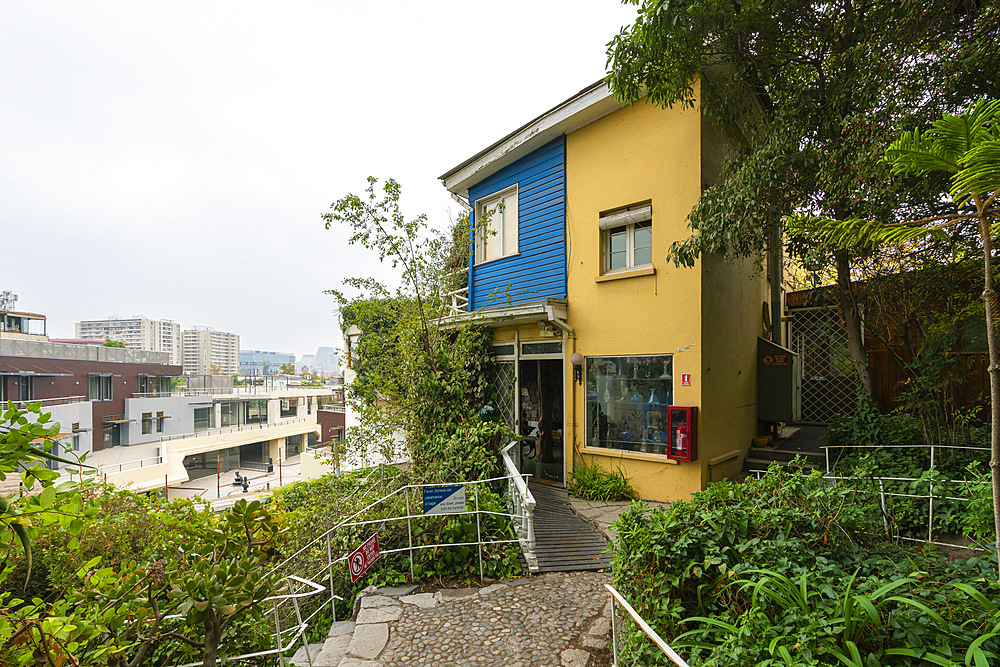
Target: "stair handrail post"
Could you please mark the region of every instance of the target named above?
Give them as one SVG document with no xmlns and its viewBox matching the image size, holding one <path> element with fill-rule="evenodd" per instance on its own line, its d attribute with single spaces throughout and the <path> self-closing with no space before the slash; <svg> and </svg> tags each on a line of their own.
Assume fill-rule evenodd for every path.
<svg viewBox="0 0 1000 667">
<path fill-rule="evenodd" d="M 309 667 L 313 667 L 313 663 L 311 657 L 308 644 L 308 639 L 306 633 L 307 625 L 303 623 L 297 596 L 293 596 L 292 600 L 297 622 L 300 629 L 299 634 L 302 640 L 307 662 Z M 280 645 L 280 635 L 279 637 L 279 647 Z"/>
</svg>

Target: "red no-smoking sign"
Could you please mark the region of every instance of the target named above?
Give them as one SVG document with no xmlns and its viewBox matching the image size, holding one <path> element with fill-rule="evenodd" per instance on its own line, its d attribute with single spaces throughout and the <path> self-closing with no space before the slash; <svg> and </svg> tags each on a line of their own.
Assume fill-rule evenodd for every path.
<svg viewBox="0 0 1000 667">
<path fill-rule="evenodd" d="M 348 562 L 352 583 L 362 576 L 369 568 L 380 556 L 378 538 L 377 534 L 375 534 L 349 555 Z"/>
</svg>

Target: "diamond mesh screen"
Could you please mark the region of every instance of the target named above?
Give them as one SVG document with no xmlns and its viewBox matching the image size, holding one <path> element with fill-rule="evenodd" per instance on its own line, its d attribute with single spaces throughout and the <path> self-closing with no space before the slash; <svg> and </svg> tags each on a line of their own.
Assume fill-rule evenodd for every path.
<svg viewBox="0 0 1000 667">
<path fill-rule="evenodd" d="M 801 420 L 806 422 L 827 423 L 836 415 L 852 415 L 855 409 L 856 391 L 856 380 L 845 330 L 841 323 L 836 309 L 794 309 L 790 337 L 792 349 L 799 354 L 802 361 Z"/>
<path fill-rule="evenodd" d="M 509 428 L 514 432 L 515 416 L 515 393 L 514 389 L 515 379 L 515 368 L 513 362 L 495 362 L 494 371 L 491 381 L 494 390 L 495 402 Z"/>
</svg>

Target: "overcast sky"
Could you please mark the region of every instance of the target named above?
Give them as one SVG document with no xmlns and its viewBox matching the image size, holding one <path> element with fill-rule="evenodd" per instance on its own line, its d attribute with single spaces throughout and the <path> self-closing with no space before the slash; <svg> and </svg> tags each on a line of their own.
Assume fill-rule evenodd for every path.
<svg viewBox="0 0 1000 667">
<path fill-rule="evenodd" d="M 373 257 L 348 243 L 346 229 L 324 230 L 320 216 L 337 197 L 364 189 L 366 175 L 396 178 L 403 186 L 403 207 L 410 217 L 425 212 L 442 229 L 458 211 L 437 176 L 604 75 L 605 45 L 636 13 L 612 0 L 416 2 L 268 2 L 79 2 L 0 0 L 0 243 L 3 249 L 0 289 L 18 293 L 17 309 L 47 314 L 50 337 L 72 337 L 74 321 L 140 314 L 240 334 L 242 348 L 313 354 L 318 346 L 340 346 L 332 299 L 321 292 L 349 276 L 386 274 Z"/>
</svg>

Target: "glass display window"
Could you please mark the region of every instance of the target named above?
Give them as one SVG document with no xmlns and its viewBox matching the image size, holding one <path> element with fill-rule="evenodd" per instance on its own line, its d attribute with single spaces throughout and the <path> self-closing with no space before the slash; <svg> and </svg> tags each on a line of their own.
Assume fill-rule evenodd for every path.
<svg viewBox="0 0 1000 667">
<path fill-rule="evenodd" d="M 674 397 L 672 355 L 647 355 L 639 356 L 589 357 L 585 361 L 586 381 L 587 446 L 666 455 L 671 442 L 670 411 Z"/>
</svg>

